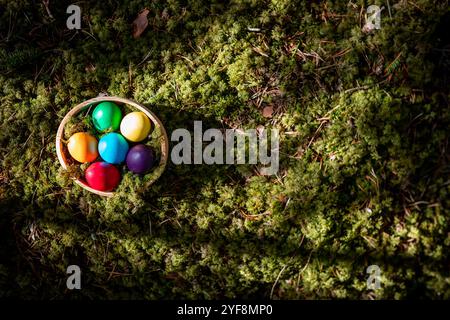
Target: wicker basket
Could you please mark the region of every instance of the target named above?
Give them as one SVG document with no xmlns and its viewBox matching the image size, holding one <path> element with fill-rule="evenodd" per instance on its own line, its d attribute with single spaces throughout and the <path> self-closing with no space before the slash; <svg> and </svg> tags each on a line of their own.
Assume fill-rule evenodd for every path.
<svg viewBox="0 0 450 320">
<path fill-rule="evenodd" d="M 56 145 L 57 157 L 63 168 L 67 170 L 68 163 L 65 150 L 67 150 L 66 144 L 64 140 L 64 130 L 65 126 L 72 117 L 81 112 L 101 102 L 108 101 L 114 102 L 118 104 L 125 104 L 146 114 L 153 123 L 156 129 L 157 127 L 161 133 L 161 155 L 159 164 L 156 168 L 157 172 L 153 178 L 142 187 L 147 188 L 157 180 L 163 172 L 167 163 L 169 150 L 169 140 L 165 129 L 162 123 L 155 114 L 142 105 L 131 100 L 118 97 L 108 96 L 103 96 L 101 97 L 97 97 L 83 102 L 71 109 L 62 120 L 57 132 L 56 139 Z M 86 182 L 76 178 L 73 178 L 76 184 L 91 192 L 101 196 L 110 197 L 114 195 L 114 192 L 107 192 L 96 190 L 88 186 Z"/>
</svg>

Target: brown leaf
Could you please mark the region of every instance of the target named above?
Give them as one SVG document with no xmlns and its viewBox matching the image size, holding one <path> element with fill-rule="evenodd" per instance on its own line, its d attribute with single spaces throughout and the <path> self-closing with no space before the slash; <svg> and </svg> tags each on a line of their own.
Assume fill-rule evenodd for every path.
<svg viewBox="0 0 450 320">
<path fill-rule="evenodd" d="M 263 117 L 267 118 L 271 118 L 273 113 L 273 107 L 271 106 L 268 106 L 264 107 L 264 108 L 262 112 Z"/>
<path fill-rule="evenodd" d="M 133 37 L 136 38 L 140 37 L 140 35 L 144 32 L 148 25 L 148 21 L 147 16 L 149 12 L 149 10 L 148 9 L 144 9 L 139 13 L 137 17 L 134 21 L 133 24 Z"/>
</svg>

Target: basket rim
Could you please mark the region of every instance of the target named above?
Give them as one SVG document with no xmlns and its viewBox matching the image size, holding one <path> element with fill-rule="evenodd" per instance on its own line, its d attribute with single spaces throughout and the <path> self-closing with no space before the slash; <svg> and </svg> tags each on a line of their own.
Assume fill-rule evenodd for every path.
<svg viewBox="0 0 450 320">
<path fill-rule="evenodd" d="M 161 158 L 159 164 L 159 169 L 157 174 L 153 179 L 146 183 L 145 187 L 147 188 L 153 184 L 163 173 L 167 164 L 169 149 L 169 140 L 164 126 L 158 117 L 146 107 L 139 103 L 133 100 L 114 96 L 102 96 L 98 97 L 92 98 L 81 103 L 72 108 L 62 119 L 57 131 L 56 138 L 56 152 L 59 161 L 64 170 L 67 170 L 67 161 L 63 153 L 64 142 L 63 144 L 64 130 L 65 126 L 72 117 L 82 111 L 87 107 L 92 104 L 106 101 L 115 102 L 126 104 L 143 112 L 147 115 L 162 134 L 161 149 Z M 98 195 L 106 197 L 111 197 L 116 193 L 113 191 L 100 191 L 92 188 L 83 181 L 74 177 L 72 177 L 75 183 L 82 187 L 84 189 Z"/>
</svg>

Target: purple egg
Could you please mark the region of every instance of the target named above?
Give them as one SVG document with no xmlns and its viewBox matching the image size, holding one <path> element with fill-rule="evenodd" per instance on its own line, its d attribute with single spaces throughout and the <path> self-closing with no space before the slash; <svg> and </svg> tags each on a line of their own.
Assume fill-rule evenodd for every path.
<svg viewBox="0 0 450 320">
<path fill-rule="evenodd" d="M 126 163 L 129 170 L 135 173 L 140 174 L 145 173 L 153 167 L 155 160 L 155 154 L 152 148 L 142 144 L 138 144 L 129 150 L 126 158 Z"/>
</svg>

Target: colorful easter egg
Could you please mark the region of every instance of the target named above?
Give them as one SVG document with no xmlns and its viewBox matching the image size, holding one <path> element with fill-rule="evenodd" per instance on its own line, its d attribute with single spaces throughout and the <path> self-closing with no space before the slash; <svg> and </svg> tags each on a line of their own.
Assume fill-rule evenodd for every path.
<svg viewBox="0 0 450 320">
<path fill-rule="evenodd" d="M 148 135 L 150 131 L 151 127 L 151 123 L 149 119 L 145 113 L 141 112 L 131 112 L 124 117 L 120 125 L 120 130 L 123 136 L 130 141 L 134 142 L 138 142 L 144 140 Z"/>
<path fill-rule="evenodd" d="M 148 171 L 153 167 L 155 160 L 155 153 L 152 148 L 142 144 L 140 144 L 131 148 L 128 153 L 126 159 L 126 163 L 129 170 L 135 173 L 140 174 L 146 173 Z"/>
<path fill-rule="evenodd" d="M 122 113 L 119 107 L 113 102 L 106 101 L 98 104 L 95 108 L 92 114 L 92 120 L 95 127 L 98 131 L 103 132 L 110 130 L 113 131 L 119 129 L 122 118 Z"/>
<path fill-rule="evenodd" d="M 85 172 L 85 177 L 87 184 L 91 187 L 96 190 L 103 191 L 111 191 L 116 188 L 119 183 L 120 179 L 120 174 L 118 169 L 113 165 L 109 163 L 105 162 L 95 162 L 88 167 Z"/>
<path fill-rule="evenodd" d="M 82 163 L 91 162 L 95 160 L 98 156 L 98 152 L 97 147 L 98 143 L 96 138 L 89 134 L 85 132 L 79 132 L 74 134 L 69 138 L 67 146 L 70 155 L 77 161 Z"/>
<path fill-rule="evenodd" d="M 128 150 L 128 144 L 124 137 L 121 134 L 112 132 L 105 135 L 100 139 L 98 146 L 98 150 L 100 155 L 103 160 L 109 163 L 116 164 L 120 164 L 125 160 Z"/>
</svg>

